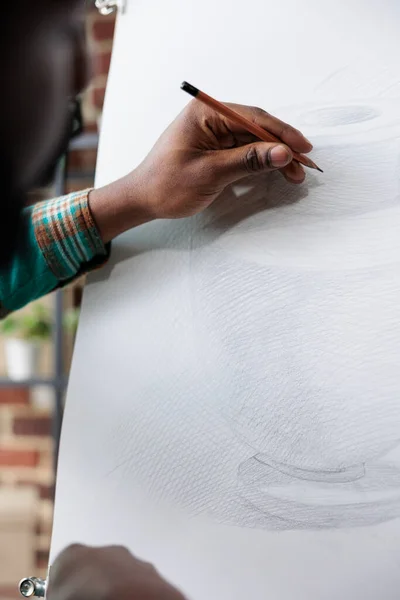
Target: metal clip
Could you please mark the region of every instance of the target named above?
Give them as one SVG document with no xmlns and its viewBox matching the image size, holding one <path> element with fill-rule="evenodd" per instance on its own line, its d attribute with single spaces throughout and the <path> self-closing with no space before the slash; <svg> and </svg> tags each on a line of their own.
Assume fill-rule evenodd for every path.
<svg viewBox="0 0 400 600">
<path fill-rule="evenodd" d="M 95 0 L 95 4 L 99 11 L 103 15 L 108 15 L 114 12 L 115 10 L 120 9 L 123 14 L 126 6 L 126 0 Z"/>
<path fill-rule="evenodd" d="M 22 596 L 26 598 L 38 597 L 41 598 L 45 597 L 46 591 L 46 580 L 34 577 L 23 578 L 19 584 L 19 591 Z"/>
</svg>

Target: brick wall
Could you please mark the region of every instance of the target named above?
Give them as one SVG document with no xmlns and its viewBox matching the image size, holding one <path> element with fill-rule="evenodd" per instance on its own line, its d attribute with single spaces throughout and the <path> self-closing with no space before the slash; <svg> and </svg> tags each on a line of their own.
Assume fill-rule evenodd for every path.
<svg viewBox="0 0 400 600">
<path fill-rule="evenodd" d="M 30 486 L 36 490 L 39 500 L 37 504 L 36 525 L 36 543 L 32 551 L 35 555 L 35 561 L 38 569 L 42 572 L 46 568 L 51 531 L 52 519 L 53 481 L 52 459 L 51 416 L 49 412 L 37 409 L 30 402 L 30 392 L 29 388 L 0 388 L 0 484 L 2 489 L 23 486 Z"/>
<path fill-rule="evenodd" d="M 87 35 L 89 46 L 93 59 L 93 76 L 91 84 L 86 95 L 86 116 L 89 121 L 95 122 L 101 114 L 104 101 L 104 97 L 108 73 L 110 65 L 112 45 L 115 23 L 115 16 L 112 14 L 108 16 L 101 16 L 94 8 L 88 13 L 87 26 Z"/>
<path fill-rule="evenodd" d="M 83 96 L 83 114 L 86 130 L 92 132 L 98 131 L 100 125 L 108 74 L 111 58 L 112 45 L 115 23 L 115 15 L 101 16 L 95 7 L 88 10 L 87 21 L 87 37 L 89 49 L 92 59 L 92 68 L 93 76 L 90 84 Z M 86 150 L 71 153 L 69 159 L 69 170 L 72 178 L 76 173 L 89 173 L 94 172 L 97 154 L 95 150 Z M 68 191 L 73 191 L 92 184 L 90 180 L 86 181 L 69 181 Z"/>
<path fill-rule="evenodd" d="M 33 550 L 37 570 L 35 575 L 45 576 L 47 567 L 52 522 L 54 485 L 52 467 L 51 415 L 49 411 L 37 409 L 32 401 L 32 391 L 26 388 L 0 388 L 0 490 L 19 489 L 23 486 L 29 486 L 37 491 L 35 539 Z M 83 98 L 83 111 L 86 130 L 92 132 L 97 130 L 100 123 L 109 66 L 110 62 L 115 20 L 115 16 L 101 16 L 95 8 L 89 8 L 87 18 L 87 30 L 89 49 L 93 56 L 93 79 Z M 96 150 L 75 152 L 71 154 L 68 167 L 68 191 L 85 188 L 93 184 L 92 175 L 94 171 L 96 159 Z M 5 593 L 2 580 L 0 582 L 0 599 L 14 596 L 13 592 Z M 22 577 L 33 573 L 22 573 Z"/>
</svg>

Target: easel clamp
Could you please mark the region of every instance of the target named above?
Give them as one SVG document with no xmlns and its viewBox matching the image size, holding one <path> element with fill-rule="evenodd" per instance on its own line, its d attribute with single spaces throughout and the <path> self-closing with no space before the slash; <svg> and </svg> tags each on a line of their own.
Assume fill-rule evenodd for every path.
<svg viewBox="0 0 400 600">
<path fill-rule="evenodd" d="M 26 598 L 38 597 L 41 598 L 45 597 L 46 591 L 46 581 L 40 578 L 32 577 L 21 579 L 19 586 L 19 590 L 21 595 Z"/>
</svg>

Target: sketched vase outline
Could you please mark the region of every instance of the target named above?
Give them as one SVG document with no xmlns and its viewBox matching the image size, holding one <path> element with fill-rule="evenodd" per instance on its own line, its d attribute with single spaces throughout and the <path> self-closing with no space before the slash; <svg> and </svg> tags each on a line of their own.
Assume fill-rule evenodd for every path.
<svg viewBox="0 0 400 600">
<path fill-rule="evenodd" d="M 265 516 L 261 526 L 269 527 L 274 516 L 282 521 L 282 527 L 337 527 L 367 525 L 400 517 L 400 465 L 388 463 L 383 457 L 400 445 L 400 375 L 397 367 L 400 356 L 400 309 L 397 305 L 400 289 L 400 243 L 397 239 L 400 225 L 400 121 L 396 101 L 380 100 L 342 105 L 305 106 L 283 110 L 283 118 L 305 130 L 314 141 L 313 159 L 326 171 L 322 174 L 309 173 L 305 192 L 288 186 L 280 177 L 272 177 L 263 193 L 276 201 L 270 209 L 248 215 L 225 229 L 226 216 L 216 214 L 199 233 L 203 241 L 192 266 L 192 300 L 202 347 L 208 349 L 204 359 L 215 374 L 218 404 L 233 433 L 251 449 L 250 454 L 238 467 L 238 492 L 254 510 Z"/>
</svg>

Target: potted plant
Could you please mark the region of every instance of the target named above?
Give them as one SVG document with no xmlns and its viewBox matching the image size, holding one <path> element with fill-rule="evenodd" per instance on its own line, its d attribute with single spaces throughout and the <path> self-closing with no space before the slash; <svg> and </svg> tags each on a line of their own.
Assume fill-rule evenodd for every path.
<svg viewBox="0 0 400 600">
<path fill-rule="evenodd" d="M 63 318 L 63 323 L 64 329 L 74 337 L 75 337 L 78 326 L 80 313 L 80 308 L 71 308 L 66 311 Z"/>
<path fill-rule="evenodd" d="M 5 352 L 8 375 L 11 379 L 19 381 L 32 378 L 36 375 L 38 365 L 40 345 L 51 337 L 52 329 L 52 321 L 46 308 L 40 304 L 34 304 L 29 312 L 11 315 L 0 323 L 0 331 L 6 337 L 5 346 Z"/>
</svg>

